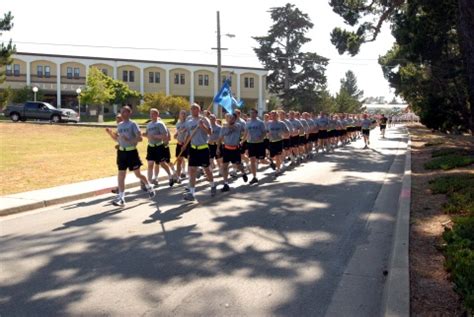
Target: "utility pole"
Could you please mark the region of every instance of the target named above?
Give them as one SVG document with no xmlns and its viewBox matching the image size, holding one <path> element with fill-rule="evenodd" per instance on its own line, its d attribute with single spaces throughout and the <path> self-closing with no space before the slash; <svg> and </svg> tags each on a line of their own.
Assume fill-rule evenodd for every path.
<svg viewBox="0 0 474 317">
<path fill-rule="evenodd" d="M 217 46 L 216 48 L 212 48 L 213 50 L 217 50 L 217 85 L 218 91 L 219 91 L 222 85 L 222 81 L 221 70 L 222 66 L 221 59 L 221 51 L 223 50 L 227 50 L 227 48 L 222 48 L 221 46 L 221 42 L 220 21 L 220 12 L 218 11 L 216 12 L 217 16 Z M 213 111 L 216 115 L 217 114 L 219 110 L 219 117 L 221 117 L 220 112 L 220 108 L 218 108 L 217 104 L 214 104 Z M 232 38 L 236 36 L 232 34 L 226 34 L 224 35 L 230 38 Z"/>
</svg>

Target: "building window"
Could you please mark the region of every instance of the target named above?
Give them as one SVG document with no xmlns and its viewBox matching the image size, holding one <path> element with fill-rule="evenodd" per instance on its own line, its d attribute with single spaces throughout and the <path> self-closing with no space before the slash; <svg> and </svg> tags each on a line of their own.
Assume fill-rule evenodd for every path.
<svg viewBox="0 0 474 317">
<path fill-rule="evenodd" d="M 198 85 L 201 86 L 209 86 L 209 75 L 198 75 Z"/>
<path fill-rule="evenodd" d="M 122 81 L 124 82 L 128 82 L 128 71 L 124 70 L 122 73 Z"/>
<path fill-rule="evenodd" d="M 80 69 L 78 68 L 74 68 L 74 77 L 75 79 L 79 79 L 80 75 Z"/>
<path fill-rule="evenodd" d="M 43 77 L 43 67 L 42 65 L 38 65 L 37 68 L 37 77 Z"/>
<path fill-rule="evenodd" d="M 12 65 L 10 64 L 11 65 L 6 65 L 6 76 L 12 76 Z"/>
<path fill-rule="evenodd" d="M 175 73 L 174 80 L 174 84 L 179 85 L 185 85 L 185 74 L 181 73 Z"/>
<path fill-rule="evenodd" d="M 101 70 L 103 74 L 107 76 L 108 74 L 108 70 L 105 68 L 104 68 Z"/>
<path fill-rule="evenodd" d="M 20 65 L 18 64 L 14 64 L 13 66 L 14 76 L 20 76 Z"/>
<path fill-rule="evenodd" d="M 254 88 L 254 78 L 252 77 L 245 77 L 244 80 L 244 87 L 247 88 Z"/>
<path fill-rule="evenodd" d="M 129 80 L 130 82 L 134 82 L 135 81 L 134 78 L 134 71 L 129 71 Z"/>
<path fill-rule="evenodd" d="M 149 72 L 149 83 L 155 83 L 159 84 L 160 82 L 160 73 L 158 72 Z"/>
<path fill-rule="evenodd" d="M 73 77 L 73 68 L 71 67 L 67 67 L 67 79 L 72 79 Z"/>
<path fill-rule="evenodd" d="M 44 66 L 44 74 L 46 78 L 50 78 L 51 76 L 50 66 Z"/>
</svg>

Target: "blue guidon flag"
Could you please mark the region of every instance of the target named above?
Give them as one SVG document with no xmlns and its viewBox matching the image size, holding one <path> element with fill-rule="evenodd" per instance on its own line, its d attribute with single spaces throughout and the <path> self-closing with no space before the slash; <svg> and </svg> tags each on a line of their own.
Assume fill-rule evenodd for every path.
<svg viewBox="0 0 474 317">
<path fill-rule="evenodd" d="M 237 100 L 232 94 L 229 83 L 229 80 L 226 80 L 217 94 L 214 98 L 214 103 L 216 103 L 220 105 L 227 113 L 232 114 L 233 112 L 233 106 L 240 108 L 243 104 L 243 101 L 237 101 Z"/>
</svg>

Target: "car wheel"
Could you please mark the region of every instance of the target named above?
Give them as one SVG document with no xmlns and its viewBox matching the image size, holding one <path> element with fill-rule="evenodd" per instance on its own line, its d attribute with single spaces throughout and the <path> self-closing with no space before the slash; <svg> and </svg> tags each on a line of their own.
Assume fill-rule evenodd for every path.
<svg viewBox="0 0 474 317">
<path fill-rule="evenodd" d="M 51 117 L 51 121 L 54 123 L 59 123 L 60 121 L 60 117 L 58 115 L 54 115 Z"/>
<path fill-rule="evenodd" d="M 18 122 L 20 119 L 20 115 L 17 113 L 14 113 L 10 114 L 10 117 L 13 122 Z"/>
</svg>

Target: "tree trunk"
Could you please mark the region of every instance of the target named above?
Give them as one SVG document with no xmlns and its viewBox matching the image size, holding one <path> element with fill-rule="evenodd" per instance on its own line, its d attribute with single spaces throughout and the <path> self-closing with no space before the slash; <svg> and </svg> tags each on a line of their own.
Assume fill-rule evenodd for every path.
<svg viewBox="0 0 474 317">
<path fill-rule="evenodd" d="M 474 134 L 474 113 L 473 109 L 474 105 L 474 6 L 471 0 L 458 0 L 458 30 L 460 46 L 466 71 L 466 77 L 468 85 L 468 90 L 470 106 L 469 111 L 470 115 L 469 120 L 469 127 L 471 131 L 471 134 Z"/>
</svg>

